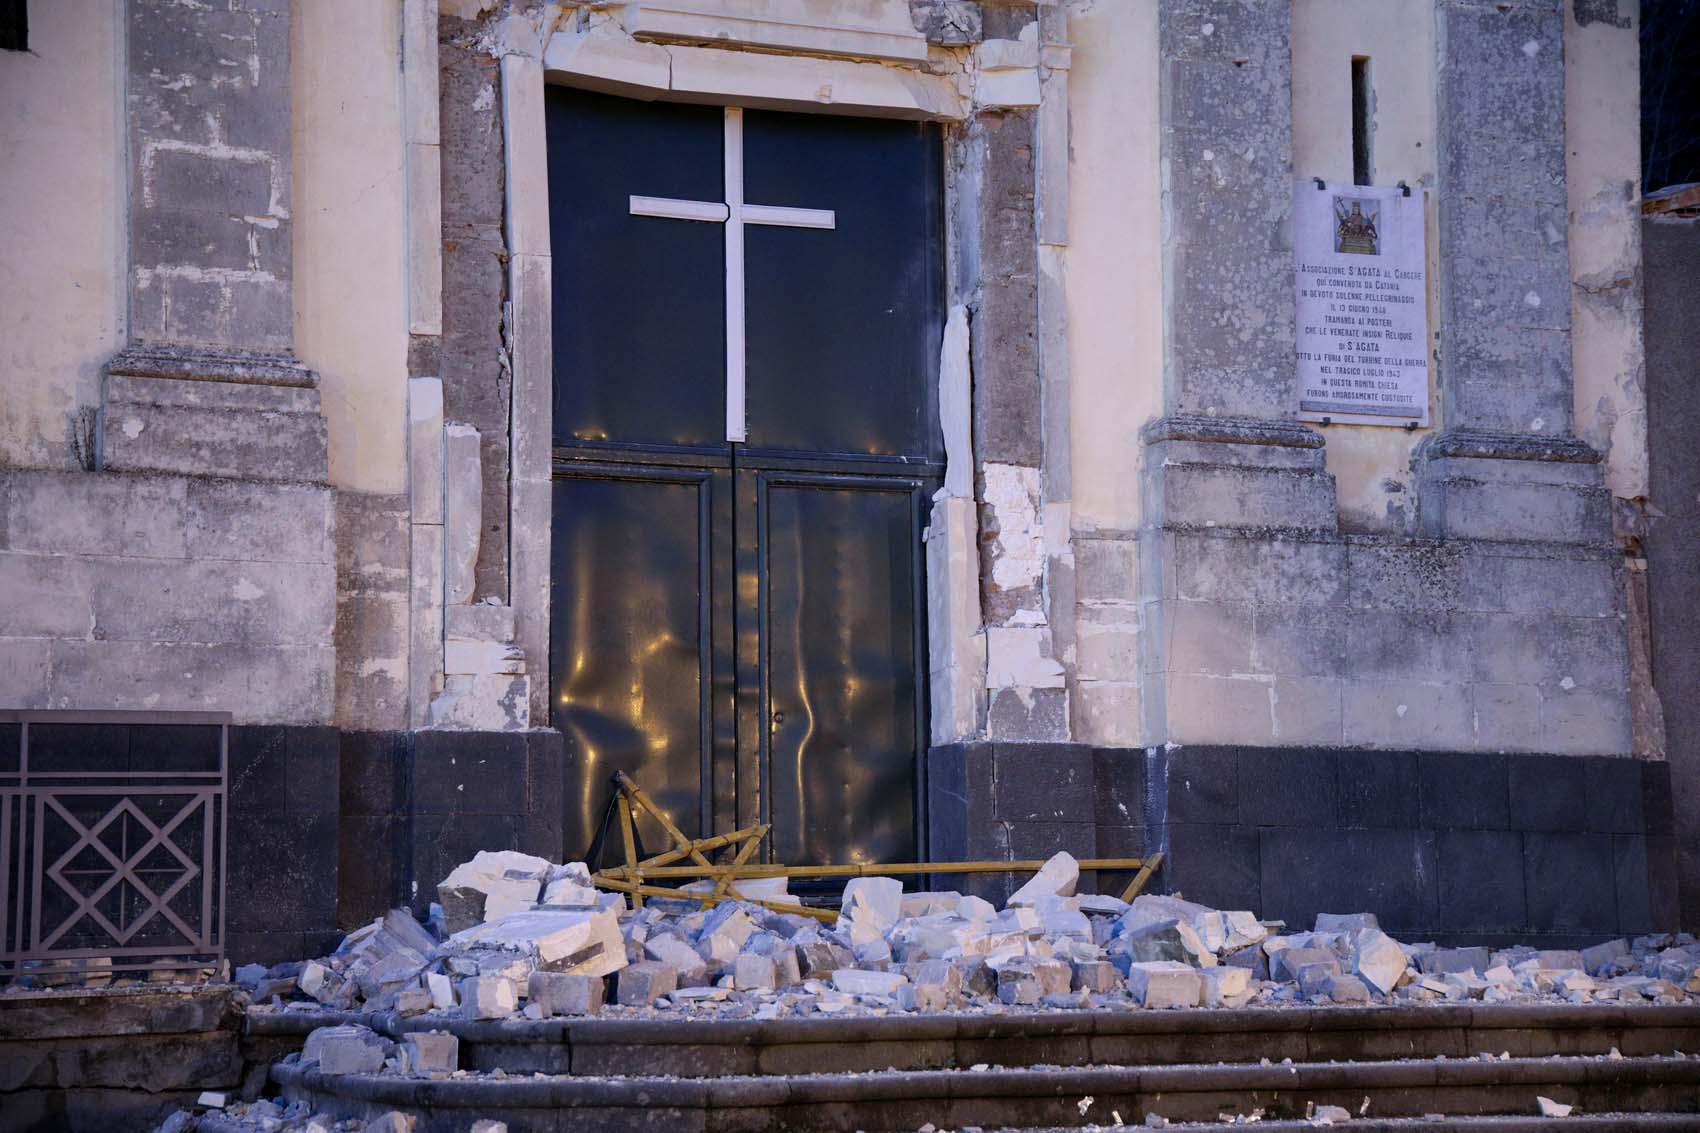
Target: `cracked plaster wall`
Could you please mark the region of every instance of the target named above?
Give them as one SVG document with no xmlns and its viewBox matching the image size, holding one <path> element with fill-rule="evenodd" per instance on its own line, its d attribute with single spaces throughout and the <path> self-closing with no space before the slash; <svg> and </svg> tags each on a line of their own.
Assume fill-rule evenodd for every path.
<svg viewBox="0 0 1700 1133">
<path fill-rule="evenodd" d="M 0 53 L 0 347 L 0 466 L 75 469 L 92 459 L 93 412 L 99 403 L 102 366 L 124 342 L 126 241 L 123 160 L 123 80 L 124 28 L 118 6 L 107 0 L 64 0 L 30 6 L 30 51 Z"/>
<path fill-rule="evenodd" d="M 1569 196 L 1569 241 L 1572 279 L 1571 312 L 1577 434 L 1605 455 L 1607 486 L 1618 499 L 1635 500 L 1649 494 L 1642 307 L 1639 134 L 1623 125 L 1639 117 L 1639 0 L 1576 0 L 1568 7 L 1565 28 L 1566 84 L 1566 172 Z"/>
</svg>

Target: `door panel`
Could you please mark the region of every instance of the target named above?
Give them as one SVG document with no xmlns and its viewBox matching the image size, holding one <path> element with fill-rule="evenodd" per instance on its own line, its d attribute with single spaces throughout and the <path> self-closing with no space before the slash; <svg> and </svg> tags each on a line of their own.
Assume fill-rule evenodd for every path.
<svg viewBox="0 0 1700 1133">
<path fill-rule="evenodd" d="M 629 197 L 639 195 L 708 201 L 723 201 L 723 112 L 719 107 L 648 103 L 550 86 L 546 88 L 550 188 L 555 380 L 554 434 L 557 444 L 652 445 L 720 453 L 726 452 L 724 370 L 724 232 L 721 224 L 631 216 Z"/>
<path fill-rule="evenodd" d="M 730 678 L 730 511 L 726 471 L 571 463 L 558 466 L 554 482 L 551 650 L 553 723 L 565 733 L 578 762 L 572 781 L 578 793 L 568 798 L 565 837 L 570 854 L 585 850 L 597 831 L 616 768 L 634 776 L 681 830 L 695 837 L 731 816 L 734 723 Z M 638 826 L 646 846 L 665 846 L 665 833 L 645 815 Z M 713 795 L 717 781 L 726 807 L 716 816 Z"/>
<path fill-rule="evenodd" d="M 740 778 L 759 775 L 764 803 L 759 820 L 772 822 L 772 859 L 789 863 L 907 861 L 916 853 L 917 774 L 924 736 L 920 697 L 924 668 L 921 604 L 924 596 L 919 535 L 923 482 L 893 477 L 853 477 L 777 471 L 739 470 Z M 745 821 L 755 821 L 754 807 L 741 806 Z"/>
<path fill-rule="evenodd" d="M 747 381 L 749 448 L 758 450 L 942 460 L 942 440 L 936 420 L 936 368 L 942 325 L 942 187 L 938 128 L 929 124 L 750 111 L 745 114 L 745 198 L 749 203 L 835 210 L 834 230 L 752 226 L 746 227 Z"/>
</svg>

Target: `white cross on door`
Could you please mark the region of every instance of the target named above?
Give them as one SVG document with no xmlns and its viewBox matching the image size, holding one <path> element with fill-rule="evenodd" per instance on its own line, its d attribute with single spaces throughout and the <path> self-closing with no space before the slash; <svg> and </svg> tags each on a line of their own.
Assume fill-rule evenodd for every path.
<svg viewBox="0 0 1700 1133">
<path fill-rule="evenodd" d="M 726 393 L 726 440 L 738 442 L 746 441 L 744 224 L 824 229 L 835 229 L 835 213 L 831 210 L 748 204 L 744 202 L 743 119 L 741 108 L 727 107 L 724 113 L 724 202 L 683 200 L 635 195 L 630 196 L 630 213 L 637 216 L 720 223 L 725 225 Z"/>
</svg>

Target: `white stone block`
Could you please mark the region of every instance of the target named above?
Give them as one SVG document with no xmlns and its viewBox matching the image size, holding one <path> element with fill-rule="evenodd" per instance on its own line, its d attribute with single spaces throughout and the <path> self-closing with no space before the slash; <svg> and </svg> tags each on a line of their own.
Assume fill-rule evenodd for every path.
<svg viewBox="0 0 1700 1133">
<path fill-rule="evenodd" d="M 475 571 L 482 534 L 482 483 L 481 438 L 477 429 L 467 424 L 451 423 L 443 429 L 445 499 L 443 516 L 445 548 L 444 599 L 447 604 L 470 604 L 476 590 Z"/>
<path fill-rule="evenodd" d="M 833 972 L 832 982 L 835 989 L 846 994 L 892 996 L 899 987 L 909 982 L 902 973 L 877 971 L 865 971 L 858 969 L 839 969 Z"/>
<path fill-rule="evenodd" d="M 494 976 L 477 976 L 462 980 L 459 986 L 459 995 L 465 1016 L 472 1020 L 481 1020 L 507 1018 L 518 1011 L 518 999 L 516 987 L 512 980 Z"/>
<path fill-rule="evenodd" d="M 1194 1007 L 1200 1004 L 1203 991 L 1202 979 L 1197 970 L 1185 964 L 1174 961 L 1152 961 L 1131 963 L 1127 979 L 1128 989 L 1138 1003 L 1147 1007 Z"/>
<path fill-rule="evenodd" d="M 1006 904 L 1011 907 L 1035 905 L 1041 896 L 1072 896 L 1077 886 L 1080 872 L 1077 860 L 1065 851 L 1053 855 L 1033 877 L 1013 893 Z"/>
</svg>

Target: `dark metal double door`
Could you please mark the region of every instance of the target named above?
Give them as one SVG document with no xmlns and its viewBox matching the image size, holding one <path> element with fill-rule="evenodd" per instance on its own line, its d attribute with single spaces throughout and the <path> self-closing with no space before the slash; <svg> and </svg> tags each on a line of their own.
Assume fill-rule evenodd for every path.
<svg viewBox="0 0 1700 1133">
<path fill-rule="evenodd" d="M 935 393 L 941 314 L 941 187 L 937 130 L 920 124 L 646 103 L 557 88 L 548 95 L 555 363 L 551 711 L 575 758 L 566 814 L 568 852 L 586 847 L 600 821 L 612 770 L 632 772 L 688 834 L 772 822 L 772 855 L 783 861 L 907 859 L 916 854 L 925 745 L 925 591 L 921 530 L 942 466 Z M 736 196 L 775 215 L 808 210 L 800 223 L 746 223 L 737 252 L 712 205 Z M 742 363 L 742 414 L 728 372 Z M 734 257 L 741 259 L 742 288 L 727 287 Z"/>
</svg>

